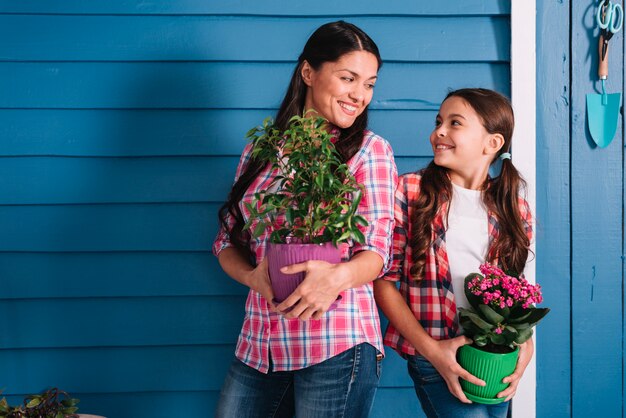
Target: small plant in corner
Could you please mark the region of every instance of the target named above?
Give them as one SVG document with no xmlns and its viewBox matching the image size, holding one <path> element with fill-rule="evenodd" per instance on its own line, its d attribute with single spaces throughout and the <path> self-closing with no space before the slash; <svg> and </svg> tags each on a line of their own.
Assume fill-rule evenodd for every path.
<svg viewBox="0 0 626 418">
<path fill-rule="evenodd" d="M 76 414 L 78 409 L 77 405 L 80 400 L 71 398 L 69 394 L 56 388 L 51 388 L 39 394 L 29 395 L 25 397 L 22 405 L 14 406 L 10 406 L 5 397 L 0 402 L 0 418 L 76 418 L 80 416 Z"/>
</svg>

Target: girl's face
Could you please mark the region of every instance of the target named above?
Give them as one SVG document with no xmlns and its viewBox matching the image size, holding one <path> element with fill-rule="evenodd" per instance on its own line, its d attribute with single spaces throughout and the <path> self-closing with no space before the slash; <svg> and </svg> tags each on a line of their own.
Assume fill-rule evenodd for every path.
<svg viewBox="0 0 626 418">
<path fill-rule="evenodd" d="M 453 96 L 444 101 L 436 118 L 435 128 L 429 137 L 434 154 L 434 160 L 437 165 L 447 168 L 452 182 L 463 187 L 474 189 L 480 188 L 487 176 L 490 163 L 502 145 L 503 139 L 501 135 L 488 133 L 484 127 L 481 119 L 471 106 L 462 98 Z"/>
<path fill-rule="evenodd" d="M 305 61 L 301 70 L 303 79 L 308 87 L 305 102 L 305 110 L 313 109 L 328 120 L 332 124 L 340 128 L 347 128 L 352 126 L 358 116 L 364 111 L 371 101 L 378 70 L 378 62 L 374 54 L 364 51 L 355 51 L 342 56 L 335 62 L 327 62 L 321 65 L 318 71 L 314 69 Z"/>
</svg>

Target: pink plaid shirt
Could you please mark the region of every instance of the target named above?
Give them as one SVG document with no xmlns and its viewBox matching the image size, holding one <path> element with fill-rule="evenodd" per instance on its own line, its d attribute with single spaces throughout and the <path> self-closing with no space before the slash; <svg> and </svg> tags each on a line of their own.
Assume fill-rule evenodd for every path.
<svg viewBox="0 0 626 418">
<path fill-rule="evenodd" d="M 439 208 L 432 225 L 432 244 L 427 254 L 424 278 L 418 281 L 410 277 L 412 251 L 411 246 L 407 245 L 407 238 L 412 235 L 410 219 L 420 192 L 421 175 L 417 172 L 401 175 L 395 197 L 395 226 L 393 236 L 392 261 L 384 280 L 400 281 L 400 291 L 417 319 L 431 337 L 437 340 L 447 339 L 455 337 L 458 331 L 458 320 L 445 243 L 445 214 L 447 214 L 449 203 L 445 200 Z M 418 354 L 415 349 L 390 323 L 384 335 L 384 344 L 392 348 L 402 355 L 413 355 Z M 532 217 L 528 204 L 523 198 L 519 196 L 519 206 L 527 236 L 532 239 Z M 488 231 L 490 244 L 498 237 L 499 225 L 493 213 L 488 212 Z"/>
<path fill-rule="evenodd" d="M 373 295 L 373 284 L 368 284 L 342 292 L 342 299 L 337 308 L 324 314 L 321 319 L 304 321 L 297 319 L 286 319 L 281 315 L 270 311 L 268 302 L 257 292 L 250 290 L 246 303 L 246 314 L 236 349 L 236 357 L 246 364 L 264 373 L 270 371 L 270 356 L 273 371 L 298 370 L 321 362 L 365 341 L 383 352 L 379 318 Z M 345 255 L 346 260 L 356 252 L 366 250 L 373 251 L 380 255 L 387 269 L 393 224 L 393 198 L 397 180 L 397 171 L 389 142 L 366 130 L 361 147 L 347 164 L 358 182 L 365 186 L 365 191 L 357 212 L 368 220 L 369 225 L 361 229 L 365 236 L 365 244 L 352 244 Z M 251 201 L 255 193 L 267 188 L 276 174 L 268 165 L 252 183 L 243 198 L 240 207 L 245 220 L 250 219 L 244 203 Z M 258 264 L 263 259 L 269 234 L 251 240 L 250 246 Z M 218 233 L 213 246 L 213 251 L 216 256 L 225 248 L 232 246 L 227 232 L 222 228 Z M 241 175 L 250 157 L 252 147 L 249 143 L 244 150 L 236 174 L 237 178 Z M 253 223 L 252 230 L 257 226 Z"/>
</svg>

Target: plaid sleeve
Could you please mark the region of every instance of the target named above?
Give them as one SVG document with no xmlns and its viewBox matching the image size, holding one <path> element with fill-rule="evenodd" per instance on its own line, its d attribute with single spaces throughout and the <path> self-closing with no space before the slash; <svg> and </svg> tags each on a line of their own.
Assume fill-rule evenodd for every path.
<svg viewBox="0 0 626 418">
<path fill-rule="evenodd" d="M 356 180 L 364 186 L 365 190 L 357 212 L 369 222 L 368 226 L 361 228 L 366 240 L 363 244 L 356 244 L 352 249 L 353 254 L 360 251 L 367 250 L 373 251 L 380 255 L 384 263 L 383 269 L 379 277 L 389 268 L 389 252 L 391 245 L 391 234 L 393 226 L 394 212 L 393 200 L 398 178 L 393 152 L 388 142 L 369 132 L 370 138 L 366 141 L 365 152 L 362 162 L 354 173 Z"/>
<path fill-rule="evenodd" d="M 519 196 L 518 199 L 518 204 L 525 232 L 530 242 L 532 242 L 533 236 L 533 219 L 529 204 L 523 197 Z M 521 272 L 520 277 L 525 279 L 525 274 Z"/>
<path fill-rule="evenodd" d="M 519 197 L 518 205 L 520 209 L 520 213 L 524 227 L 525 232 L 529 240 L 532 241 L 533 237 L 533 219 L 529 204 L 523 197 Z"/>
<path fill-rule="evenodd" d="M 217 256 L 224 249 L 233 246 L 230 241 L 229 233 L 226 230 L 221 224 L 212 247 L 213 254 Z M 252 143 L 248 143 L 244 149 L 240 158 L 236 172 L 235 179 L 233 183 L 234 184 L 244 171 L 247 164 L 251 157 Z M 226 221 L 230 229 L 234 224 L 234 220 L 229 213 L 226 218 Z"/>
<path fill-rule="evenodd" d="M 383 279 L 395 282 L 401 280 L 403 274 L 403 270 L 406 252 L 409 217 L 408 212 L 407 179 L 404 175 L 399 178 L 398 188 L 395 194 L 394 212 L 395 224 L 392 236 L 392 245 L 390 259 L 391 259 L 389 268 Z"/>
</svg>

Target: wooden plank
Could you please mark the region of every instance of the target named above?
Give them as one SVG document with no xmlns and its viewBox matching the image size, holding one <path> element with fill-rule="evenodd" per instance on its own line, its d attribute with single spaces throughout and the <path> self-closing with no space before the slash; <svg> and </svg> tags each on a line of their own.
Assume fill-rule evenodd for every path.
<svg viewBox="0 0 626 418">
<path fill-rule="evenodd" d="M 408 373 L 406 360 L 401 357 L 392 349 L 388 347 L 385 347 L 385 357 L 383 361 L 383 370 L 379 385 L 380 387 L 409 388 L 413 389 L 413 382 Z M 383 326 L 382 329 L 385 330 L 387 326 Z"/>
<path fill-rule="evenodd" d="M 626 66 L 622 65 L 622 79 L 624 84 L 622 86 L 622 100 L 620 112 L 622 117 L 621 124 L 619 122 L 616 129 L 621 132 L 623 138 L 626 133 L 626 121 L 624 121 L 624 96 L 626 88 Z M 626 368 L 626 349 L 622 345 L 622 400 L 626 399 L 626 376 L 624 376 L 624 371 Z M 626 224 L 626 213 L 624 208 L 626 207 L 626 190 L 623 190 L 622 222 Z M 624 254 L 626 254 L 626 231 L 623 227 L 622 234 L 622 259 L 624 259 Z M 626 46 L 626 40 L 623 36 L 614 42 L 613 46 L 618 45 L 619 40 L 621 40 L 622 52 Z M 622 262 L 622 278 L 623 282 L 626 281 L 626 263 Z M 626 175 L 626 159 L 625 159 L 622 166 L 623 182 Z M 626 336 L 626 321 L 622 321 L 623 326 L 622 331 L 622 337 Z M 622 301 L 625 301 L 626 291 L 622 284 Z M 622 404 L 622 415 L 626 415 L 626 408 L 623 401 Z M 626 311 L 624 307 L 624 303 L 622 303 L 622 314 L 625 319 L 626 317 Z"/>
<path fill-rule="evenodd" d="M 79 399 L 79 413 L 89 413 L 111 418 L 160 418 L 213 416 L 219 397 L 219 389 L 209 391 L 194 391 L 178 392 L 174 391 L 160 392 L 97 393 L 89 393 L 73 392 L 69 394 L 74 398 Z M 6 397 L 10 405 L 22 404 L 23 396 L 14 395 Z"/>
<path fill-rule="evenodd" d="M 312 3 L 302 0 L 296 0 L 285 3 L 279 0 L 266 0 L 252 3 L 242 1 L 220 2 L 197 0 L 167 0 L 156 2 L 147 2 L 139 0 L 118 0 L 93 3 L 86 3 L 79 0 L 67 0 L 60 2 L 45 0 L 32 0 L 25 2 L 0 2 L 0 12 L 5 13 L 68 14 L 202 14 L 229 15 L 270 15 L 295 16 L 302 15 L 304 10 L 310 16 L 329 16 L 395 15 L 497 15 L 510 13 L 510 0 L 468 0 L 461 2 L 454 0 L 442 0 L 434 3 L 420 2 L 407 2 L 403 0 L 390 0 L 384 3 L 374 0 L 362 0 L 357 8 L 353 3 L 322 2 Z"/>
<path fill-rule="evenodd" d="M 3 395 L 24 394 L 41 391 L 42 387 L 56 386 L 71 393 L 103 393 L 189 391 L 210 391 L 219 390 L 234 355 L 234 345 L 213 345 L 209 346 L 128 347 L 108 348 L 101 347 L 57 349 L 4 349 L 0 351 L 0 367 L 3 371 Z M 62 321 L 58 325 L 62 327 Z"/>
<path fill-rule="evenodd" d="M 107 394 L 131 392 L 174 391 L 190 392 L 219 390 L 234 355 L 234 345 L 130 347 L 59 348 L 33 349 L 5 349 L 0 352 L 0 365 L 3 371 L 3 395 L 20 395 L 41 391 L 42 382 L 48 382 L 77 396 L 81 393 L 102 393 Z M 401 389 L 391 386 L 390 390 L 397 390 L 406 395 L 399 402 L 415 405 L 417 401 L 413 389 L 403 385 Z M 381 385 L 380 390 L 388 386 Z"/>
<path fill-rule="evenodd" d="M 63 63 L 15 63 L 5 62 L 0 64 L 0 108 L 140 108 L 144 109 L 165 108 L 203 108 L 274 109 L 278 107 L 293 68 L 291 63 Z M 510 71 L 508 63 L 436 63 L 414 64 L 390 63 L 382 68 L 375 96 L 370 106 L 375 109 L 436 110 L 449 89 L 471 86 L 487 87 L 510 94 Z"/>
<path fill-rule="evenodd" d="M 438 106 L 433 110 L 418 111 L 412 110 L 401 110 L 387 111 L 377 110 L 371 111 L 369 117 L 371 130 L 389 141 L 392 146 L 395 157 L 432 157 L 433 153 L 429 140 L 430 135 L 435 125 L 435 121 L 438 110 Z"/>
<path fill-rule="evenodd" d="M 176 392 L 171 391 L 165 392 L 97 393 L 71 393 L 72 397 L 80 399 L 79 412 L 98 414 L 108 417 L 123 418 L 136 418 L 140 417 L 161 418 L 210 416 L 214 413 L 219 397 L 219 390 L 212 391 Z M 389 405 L 393 405 L 394 416 L 409 416 L 419 418 L 424 418 L 413 389 L 401 389 L 380 387 L 377 392 L 371 416 L 373 418 L 389 417 Z M 21 404 L 23 396 L 9 396 L 7 398 L 11 405 Z"/>
<path fill-rule="evenodd" d="M 403 173 L 413 172 L 425 167 L 429 164 L 433 157 L 411 158 L 404 158 L 400 157 L 395 159 L 396 164 L 398 169 L 398 173 L 402 174 Z"/>
<path fill-rule="evenodd" d="M 182 155 L 239 156 L 246 143 L 245 134 L 247 130 L 260 124 L 265 117 L 275 115 L 276 109 L 266 110 L 216 109 L 210 110 L 129 110 L 26 109 L 0 109 L 0 156 L 24 156 L 31 155 L 116 157 L 137 156 L 173 156 Z M 396 156 L 423 156 L 432 154 L 428 140 L 429 135 L 433 128 L 437 111 L 385 110 L 370 110 L 370 128 L 391 142 Z"/>
<path fill-rule="evenodd" d="M 23 204 L 81 204 L 104 203 L 151 203 L 202 202 L 221 203 L 225 201 L 231 187 L 239 158 L 233 157 L 84 158 L 49 157 L 11 157 L 1 159 L 0 170 L 0 205 Z M 411 171 L 413 167 L 422 166 L 432 157 L 397 157 L 397 163 L 401 170 Z"/>
<path fill-rule="evenodd" d="M 0 206 L 0 251 L 184 251 L 209 251 L 217 230 L 217 204 L 187 203 L 189 204 L 132 204 L 110 205 L 60 205 L 38 206 Z"/>
<path fill-rule="evenodd" d="M 570 59 L 569 44 L 570 28 L 569 23 L 570 1 L 558 2 L 537 2 L 537 39 L 542 39 L 537 44 L 537 136 L 539 145 L 537 151 L 537 191 L 536 236 L 537 249 L 536 266 L 537 282 L 541 285 L 546 306 L 553 310 L 537 329 L 537 388 L 536 395 L 538 416 L 548 416 L 556 418 L 567 418 L 572 416 L 571 401 L 571 348 L 570 339 L 571 289 L 570 252 L 572 243 L 570 233 L 570 168 L 570 129 Z"/>
<path fill-rule="evenodd" d="M 420 405 L 415 392 L 414 388 L 389 388 L 379 387 L 370 416 L 383 418 L 392 417 L 401 417 L 424 418 L 426 417 Z"/>
<path fill-rule="evenodd" d="M 274 115 L 276 109 L 266 110 L 198 110 L 190 109 L 168 110 L 111 110 L 43 109 L 1 109 L 0 114 L 0 156 L 18 155 L 105 156 L 164 156 L 187 155 L 240 155 L 246 143 L 245 136 L 247 130 L 260 124 L 265 117 Z"/>
<path fill-rule="evenodd" d="M 224 202 L 229 192 L 239 159 L 235 157 L 172 157 L 138 158 L 9 157 L 1 159 L 0 170 L 0 177 L 4 179 L 0 184 L 0 204 L 122 203 L 171 202 Z"/>
<path fill-rule="evenodd" d="M 290 61 L 295 62 L 308 37 L 316 28 L 329 21 L 328 17 L 291 17 L 287 18 L 267 17 L 177 16 L 147 16 L 39 15 L 0 15 L 0 38 L 8 40 L 0 45 L 1 61 Z M 510 28 L 508 16 L 488 17 L 449 16 L 435 17 L 395 17 L 361 17 L 349 19 L 369 34 L 379 45 L 383 60 L 388 61 L 426 62 L 433 61 L 508 61 L 510 57 Z"/>
<path fill-rule="evenodd" d="M 80 252 L 72 253 L 25 253 L 5 252 L 0 254 L 0 286 L 2 290 L 1 299 L 65 298 L 114 297 L 185 296 L 247 295 L 247 288 L 227 276 L 222 270 L 214 256 L 208 252 L 125 252 L 91 253 Z"/>
<path fill-rule="evenodd" d="M 590 83 L 590 73 L 595 77 L 597 62 L 597 31 L 591 36 L 588 28 L 595 27 L 594 13 L 589 13 L 590 5 L 572 2 L 571 20 L 582 24 L 572 26 L 571 43 L 577 47 L 572 49 L 572 146 L 571 150 L 572 310 L 572 409 L 574 417 L 603 416 L 617 417 L 623 414 L 622 396 L 623 356 L 623 251 L 623 144 L 622 129 L 618 129 L 615 139 L 605 150 L 595 146 L 587 130 L 585 93 L 594 93 L 598 83 Z M 609 66 L 610 77 L 606 87 L 607 92 L 623 92 L 623 50 L 613 42 Z"/>
<path fill-rule="evenodd" d="M 0 346 L 4 349 L 94 347 L 166 346 L 216 344 L 235 344 L 240 331 L 244 315 L 245 296 L 188 296 L 183 297 L 115 298 L 78 298 L 1 300 L 0 305 L 0 321 L 3 331 L 0 337 Z M 58 325 L 42 326 L 42 318 L 62 318 Z"/>
<path fill-rule="evenodd" d="M 4 349 L 57 349 L 61 348 L 171 346 L 227 345 L 236 343 L 243 320 L 246 295 L 202 297 L 198 296 L 176 297 L 74 298 L 0 300 L 0 323 L 4 332 L 0 335 L 0 346 Z M 383 366 L 385 371 L 379 384 L 383 387 L 413 387 L 406 368 L 406 361 L 391 349 L 387 349 Z M 62 326 L 41 327 L 41 318 L 62 318 Z"/>
</svg>

